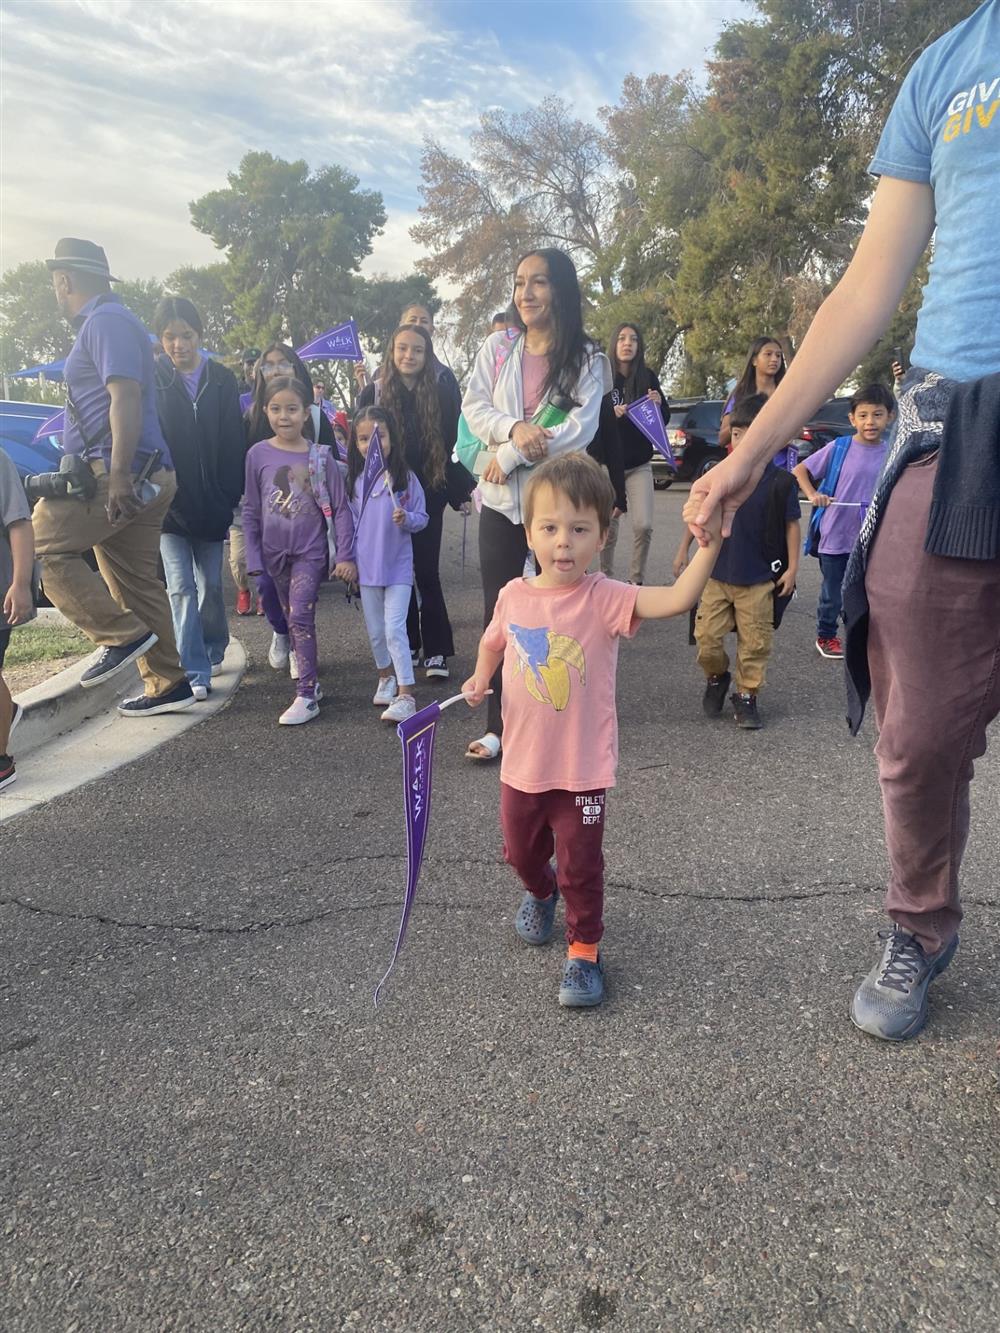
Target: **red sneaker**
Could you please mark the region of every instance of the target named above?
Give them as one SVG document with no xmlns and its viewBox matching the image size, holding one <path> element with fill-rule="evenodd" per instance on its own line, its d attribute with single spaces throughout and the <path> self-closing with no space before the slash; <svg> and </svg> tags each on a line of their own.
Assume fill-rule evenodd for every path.
<svg viewBox="0 0 1000 1333">
<path fill-rule="evenodd" d="M 239 589 L 236 604 L 236 613 L 241 616 L 246 616 L 252 614 L 252 597 L 249 589 Z"/>
<path fill-rule="evenodd" d="M 829 638 L 817 638 L 816 643 L 817 651 L 826 658 L 835 659 L 842 659 L 844 655 L 842 645 L 840 639 L 836 636 Z"/>
</svg>

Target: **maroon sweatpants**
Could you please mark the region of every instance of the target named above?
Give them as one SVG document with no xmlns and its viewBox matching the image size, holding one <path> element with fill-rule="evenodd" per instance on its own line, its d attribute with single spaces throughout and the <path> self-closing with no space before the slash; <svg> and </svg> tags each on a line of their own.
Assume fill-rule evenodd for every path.
<svg viewBox="0 0 1000 1333">
<path fill-rule="evenodd" d="M 528 794 L 501 783 L 500 817 L 504 841 L 504 858 L 517 872 L 528 891 L 538 898 L 548 898 L 557 884 L 564 901 L 567 942 L 597 944 L 603 936 L 604 859 L 602 850 L 606 791 L 602 789 L 584 793 L 555 790 Z M 556 873 L 554 877 L 550 861 L 555 853 Z"/>
<path fill-rule="evenodd" d="M 936 469 L 935 455 L 908 467 L 894 487 L 869 558 L 865 583 L 871 611 L 868 652 L 879 737 L 876 749 L 891 872 L 885 902 L 889 917 L 919 938 L 928 954 L 944 948 L 955 934 L 962 916 L 958 885 L 959 869 L 969 831 L 969 789 L 976 759 L 985 753 L 987 727 L 1000 711 L 1000 560 L 954 559 L 926 554 L 923 548 Z"/>
</svg>

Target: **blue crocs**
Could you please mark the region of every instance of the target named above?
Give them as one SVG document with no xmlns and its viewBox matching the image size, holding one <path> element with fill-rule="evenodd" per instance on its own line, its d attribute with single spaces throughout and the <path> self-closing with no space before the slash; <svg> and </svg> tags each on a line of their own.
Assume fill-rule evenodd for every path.
<svg viewBox="0 0 1000 1333">
<path fill-rule="evenodd" d="M 604 994 L 603 965 L 601 961 L 593 962 L 584 959 L 566 958 L 562 981 L 558 995 L 559 1004 L 564 1007 L 594 1007 L 602 1002 Z"/>
<path fill-rule="evenodd" d="M 539 899 L 526 890 L 515 918 L 515 931 L 522 940 L 531 945 L 542 945 L 548 942 L 552 934 L 556 904 L 559 895 L 557 887 L 547 899 Z"/>
</svg>

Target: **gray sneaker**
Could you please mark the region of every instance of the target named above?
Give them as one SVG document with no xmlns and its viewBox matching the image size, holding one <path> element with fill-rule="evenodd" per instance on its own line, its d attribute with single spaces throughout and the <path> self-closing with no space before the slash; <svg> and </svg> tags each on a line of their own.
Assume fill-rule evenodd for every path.
<svg viewBox="0 0 1000 1333">
<path fill-rule="evenodd" d="M 927 992 L 931 981 L 948 966 L 958 946 L 957 936 L 939 953 L 928 959 L 917 937 L 894 925 L 891 929 L 878 932 L 884 943 L 882 957 L 858 988 L 852 1001 L 851 1018 L 858 1028 L 883 1040 L 902 1041 L 915 1036 L 925 1024 L 928 1011 Z"/>
</svg>

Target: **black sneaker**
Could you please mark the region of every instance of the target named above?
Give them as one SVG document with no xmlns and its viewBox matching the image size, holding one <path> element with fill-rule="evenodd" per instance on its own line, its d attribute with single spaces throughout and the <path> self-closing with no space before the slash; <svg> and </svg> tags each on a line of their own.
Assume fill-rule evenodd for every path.
<svg viewBox="0 0 1000 1333">
<path fill-rule="evenodd" d="M 762 723 L 757 710 L 757 700 L 755 694 L 734 692 L 731 696 L 734 712 L 734 718 L 738 727 L 742 729 L 754 730 L 762 728 Z"/>
<path fill-rule="evenodd" d="M 7 755 L 0 755 L 0 789 L 2 789 L 15 781 L 16 777 L 15 765 L 13 759 Z"/>
<path fill-rule="evenodd" d="M 194 704 L 195 697 L 190 683 L 185 679 L 163 694 L 156 696 L 143 695 L 119 703 L 118 708 L 119 713 L 128 717 L 148 717 L 163 713 L 180 711 Z"/>
<path fill-rule="evenodd" d="M 104 648 L 97 659 L 83 674 L 79 684 L 84 688 L 91 688 L 112 677 L 146 652 L 158 642 L 158 635 L 149 632 L 129 644 Z"/>
<path fill-rule="evenodd" d="M 731 675 L 728 671 L 720 675 L 713 675 L 708 678 L 703 698 L 703 709 L 706 715 L 710 717 L 718 716 L 722 710 L 731 680 Z"/>
</svg>

